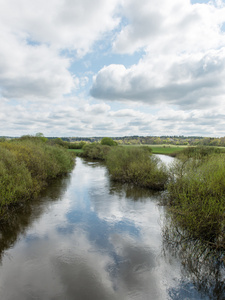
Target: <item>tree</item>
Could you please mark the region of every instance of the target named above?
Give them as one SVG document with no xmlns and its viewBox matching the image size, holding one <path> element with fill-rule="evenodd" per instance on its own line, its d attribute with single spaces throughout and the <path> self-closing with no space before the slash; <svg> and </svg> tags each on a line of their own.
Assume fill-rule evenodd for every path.
<svg viewBox="0 0 225 300">
<path fill-rule="evenodd" d="M 44 138 L 44 134 L 39 132 L 40 133 L 36 133 L 35 136 L 35 137 L 40 139 L 41 141 L 46 143 L 48 140 L 45 136 Z"/>
<path fill-rule="evenodd" d="M 117 146 L 117 144 L 114 140 L 113 142 L 113 139 L 108 137 L 104 137 L 103 139 L 102 137 L 101 144 L 101 145 L 116 146 Z"/>
</svg>

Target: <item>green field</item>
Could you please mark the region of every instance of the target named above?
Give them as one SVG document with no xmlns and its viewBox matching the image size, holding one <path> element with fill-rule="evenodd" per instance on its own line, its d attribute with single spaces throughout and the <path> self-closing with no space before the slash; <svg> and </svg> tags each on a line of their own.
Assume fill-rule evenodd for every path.
<svg viewBox="0 0 225 300">
<path fill-rule="evenodd" d="M 147 146 L 151 148 L 153 154 L 162 154 L 169 155 L 175 152 L 177 152 L 182 150 L 186 147 L 185 146 L 163 145 L 124 145 L 121 147 L 142 147 Z M 70 151 L 74 152 L 78 154 L 78 153 L 82 153 L 84 151 L 81 149 L 67 149 Z"/>
<path fill-rule="evenodd" d="M 169 145 L 122 145 L 122 147 L 146 147 L 146 146 L 151 148 L 153 154 L 159 154 L 170 155 L 177 152 L 181 151 L 190 146 L 185 146 L 177 145 L 179 146 Z M 81 149 L 69 149 L 69 151 L 72 151 L 78 154 L 78 153 L 82 153 L 84 151 Z M 225 147 L 217 147 L 215 148 L 220 148 L 224 153 L 225 151 Z"/>
<path fill-rule="evenodd" d="M 167 146 L 163 145 L 151 145 L 150 148 L 152 148 L 152 153 L 155 154 L 170 154 L 181 151 L 186 147 L 184 146 L 178 146 L 170 145 L 172 146 L 166 145 Z"/>
<path fill-rule="evenodd" d="M 81 149 L 68 149 L 68 151 L 76 153 L 82 153 L 84 151 Z"/>
<path fill-rule="evenodd" d="M 188 146 L 183 146 L 165 145 L 125 145 L 122 147 L 145 147 L 147 146 L 151 148 L 153 154 L 162 154 L 169 155 L 173 153 L 181 151 L 187 147 Z"/>
</svg>

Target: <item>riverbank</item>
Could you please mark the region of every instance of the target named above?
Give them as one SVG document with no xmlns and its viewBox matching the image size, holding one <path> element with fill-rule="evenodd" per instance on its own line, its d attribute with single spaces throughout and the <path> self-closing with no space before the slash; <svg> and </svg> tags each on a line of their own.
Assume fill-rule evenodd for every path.
<svg viewBox="0 0 225 300">
<path fill-rule="evenodd" d="M 152 299 L 156 300 L 169 299 L 191 299 L 200 300 L 223 299 L 224 289 L 218 287 L 220 281 L 219 272 L 214 277 L 215 271 L 206 269 L 206 260 L 201 262 L 201 268 L 186 268 L 183 263 L 184 252 L 182 259 L 165 249 L 162 232 L 163 226 L 167 224 L 165 215 L 167 211 L 164 207 L 157 205 L 161 194 L 152 192 L 148 189 L 135 187 L 131 184 L 124 184 L 110 180 L 105 165 L 96 161 L 76 158 L 76 166 L 69 175 L 55 181 L 46 188 L 41 197 L 24 205 L 24 209 L 16 210 L 13 224 L 1 226 L 0 253 L 2 253 L 0 264 L 0 299 L 10 300 L 39 299 L 105 299 L 109 300 L 124 299 Z M 199 280 L 192 279 L 193 274 L 199 276 Z M 205 277 L 211 281 L 204 282 Z M 211 291 L 205 291 L 208 286 Z"/>
<path fill-rule="evenodd" d="M 52 179 L 62 175 L 70 171 L 74 165 L 74 160 L 73 155 L 63 148 L 55 145 L 49 145 L 44 139 L 37 137 L 24 137 L 20 139 L 9 141 L 0 142 L 0 222 L 1 222 L 10 218 L 10 213 L 11 209 L 20 203 L 25 202 L 39 195 L 40 191 L 44 189 Z"/>
<path fill-rule="evenodd" d="M 135 147 L 129 146 L 107 147 L 103 149 L 101 145 L 97 144 L 93 144 L 85 147 L 82 156 L 94 159 L 100 159 L 105 161 L 112 180 L 129 183 L 154 190 L 166 190 L 164 198 L 164 204 L 169 208 L 174 226 L 179 228 L 188 235 L 190 239 L 198 239 L 204 243 L 207 248 L 222 254 L 222 259 L 224 259 L 225 241 L 225 234 L 224 230 L 225 226 L 225 198 L 224 194 L 225 188 L 225 155 L 220 148 L 212 147 L 195 147 L 183 148 L 180 152 L 176 152 L 176 155 L 179 159 L 167 170 L 154 156 L 150 155 L 152 149 L 148 147 Z"/>
</svg>

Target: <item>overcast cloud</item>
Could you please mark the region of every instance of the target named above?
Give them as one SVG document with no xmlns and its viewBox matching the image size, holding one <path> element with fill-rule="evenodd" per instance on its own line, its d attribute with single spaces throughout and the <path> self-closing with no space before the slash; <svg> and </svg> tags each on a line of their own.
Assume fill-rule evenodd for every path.
<svg viewBox="0 0 225 300">
<path fill-rule="evenodd" d="M 145 135 L 184 135 L 225 136 L 225 1 L 215 1 L 163 0 L 125 0 L 51 0 L 47 1 L 11 0 L 0 0 L 0 117 L 1 135 L 18 136 L 42 132 L 47 136 L 104 136 Z"/>
</svg>

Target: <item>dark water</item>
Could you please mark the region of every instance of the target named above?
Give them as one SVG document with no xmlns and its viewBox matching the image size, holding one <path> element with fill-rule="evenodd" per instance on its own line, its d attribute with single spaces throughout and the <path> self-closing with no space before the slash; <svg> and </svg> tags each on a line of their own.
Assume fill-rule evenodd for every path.
<svg viewBox="0 0 225 300">
<path fill-rule="evenodd" d="M 114 299 L 121 300 L 135 299 L 142 300 L 173 299 L 223 299 L 223 292 L 219 291 L 214 298 L 202 291 L 185 270 L 179 258 L 174 256 L 163 246 L 162 229 L 166 221 L 164 215 L 164 207 L 157 205 L 160 194 L 152 194 L 147 190 L 135 188 L 125 185 L 111 183 L 105 167 L 99 163 L 86 162 L 77 157 L 75 169 L 71 175 L 54 183 L 39 200 L 12 214 L 10 227 L 2 227 L 0 238 L 1 263 L 0 268 L 0 300 L 60 299 L 71 300 L 69 299 L 83 300 L 89 299 L 100 300 Z"/>
</svg>

